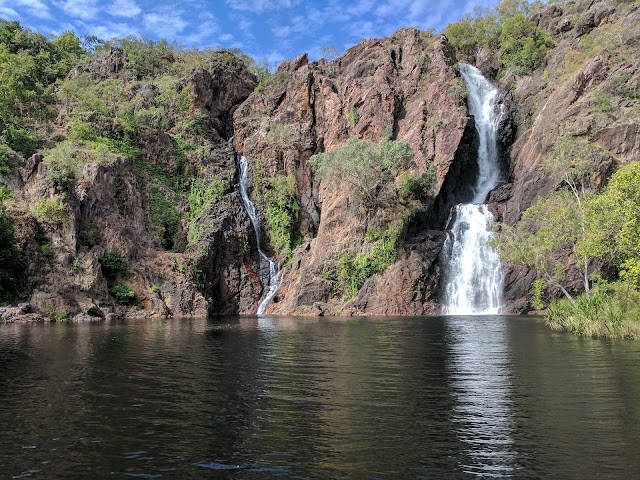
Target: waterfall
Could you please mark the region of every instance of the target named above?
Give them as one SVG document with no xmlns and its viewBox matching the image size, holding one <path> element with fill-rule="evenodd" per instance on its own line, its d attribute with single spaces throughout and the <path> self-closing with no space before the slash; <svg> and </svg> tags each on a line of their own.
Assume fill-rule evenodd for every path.
<svg viewBox="0 0 640 480">
<path fill-rule="evenodd" d="M 503 112 L 503 106 L 497 102 L 499 92 L 482 74 L 476 67 L 460 63 L 460 71 L 468 89 L 469 114 L 474 116 L 479 142 L 477 155 L 479 172 L 474 189 L 474 196 L 471 204 L 455 205 L 446 227 L 449 232 L 443 248 L 447 269 L 446 277 L 447 281 L 443 301 L 444 314 L 494 314 L 499 312 L 502 301 L 503 279 L 501 262 L 495 250 L 491 247 L 493 216 L 484 203 L 489 193 L 497 184 L 501 176 L 498 153 L 497 131 Z"/>
<path fill-rule="evenodd" d="M 250 198 L 247 190 L 248 172 L 248 164 L 247 159 L 243 156 L 239 156 L 239 181 L 242 200 L 246 211 L 249 216 L 255 233 L 260 260 L 261 273 L 268 273 L 268 287 L 264 293 L 256 313 L 262 315 L 277 291 L 280 283 L 278 264 L 275 259 L 269 257 L 262 248 L 262 238 L 259 219 L 256 210 L 255 205 Z M 261 275 L 261 279 L 267 277 L 267 275 Z"/>
</svg>

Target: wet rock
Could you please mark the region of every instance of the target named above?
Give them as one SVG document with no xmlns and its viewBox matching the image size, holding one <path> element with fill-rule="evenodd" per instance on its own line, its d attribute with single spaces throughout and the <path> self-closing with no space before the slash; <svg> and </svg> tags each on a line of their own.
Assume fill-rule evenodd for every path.
<svg viewBox="0 0 640 480">
<path fill-rule="evenodd" d="M 22 303 L 18 305 L 18 309 L 20 313 L 25 314 L 31 313 L 32 312 L 32 308 L 31 304 L 27 303 Z"/>
</svg>

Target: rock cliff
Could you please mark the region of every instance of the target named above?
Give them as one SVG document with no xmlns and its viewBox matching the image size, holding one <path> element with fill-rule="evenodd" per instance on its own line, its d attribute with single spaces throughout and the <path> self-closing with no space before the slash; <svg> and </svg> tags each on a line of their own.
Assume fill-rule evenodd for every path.
<svg viewBox="0 0 640 480">
<path fill-rule="evenodd" d="M 309 63 L 305 54 L 280 66 L 272 82 L 251 96 L 234 114 L 236 149 L 248 158 L 260 176 L 254 190 L 268 188 L 270 177 L 281 175 L 293 177 L 301 205 L 300 232 L 305 239 L 283 271 L 280 290 L 268 313 L 338 314 L 419 314 L 434 310 L 434 289 L 427 288 L 437 270 L 436 262 L 443 239 L 442 229 L 451 205 L 465 199 L 477 169 L 474 160 L 474 124 L 466 115 L 465 88 L 456 67 L 457 60 L 445 37 L 427 34 L 416 29 L 405 29 L 385 39 L 365 41 L 350 49 L 338 60 Z M 369 216 L 350 205 L 348 188 L 334 177 L 317 181 L 307 162 L 312 154 L 342 146 L 351 135 L 377 142 L 384 137 L 407 141 L 415 153 L 415 171 L 421 173 L 431 170 L 436 174 L 430 198 L 414 212 L 381 203 Z M 348 300 L 336 286 L 335 269 L 340 254 L 347 251 L 363 252 L 372 247 L 364 238 L 371 223 L 386 227 L 398 216 L 410 216 L 403 221 L 398 262 L 383 273 L 369 278 L 355 298 Z M 286 132 L 286 141 L 272 142 L 273 132 Z"/>
<path fill-rule="evenodd" d="M 489 203 L 499 222 L 514 224 L 526 208 L 561 185 L 562 177 L 545 166 L 558 149 L 558 138 L 590 145 L 593 184 L 602 186 L 613 167 L 640 158 L 640 59 L 640 12 L 637 5 L 581 0 L 545 6 L 528 18 L 554 40 L 542 63 L 527 75 L 504 68 L 500 49 L 479 48 L 471 55 L 457 56 L 447 37 L 408 28 L 386 38 L 364 40 L 337 59 L 309 62 L 306 53 L 283 63 L 269 79 L 258 82 L 238 57 L 221 50 L 206 58 L 186 59 L 165 53 L 156 58 L 155 77 L 133 68 L 129 51 L 117 48 L 73 69 L 63 84 L 48 138 L 26 162 L 10 150 L 1 184 L 13 193 L 5 205 L 11 215 L 32 291 L 28 299 L 35 312 L 68 312 L 85 319 L 111 316 L 254 314 L 264 290 L 255 235 L 240 198 L 235 154 L 244 155 L 250 163 L 251 194 L 262 215 L 267 250 L 282 263 L 281 287 L 266 313 L 322 315 L 416 315 L 439 312 L 441 268 L 439 261 L 449 211 L 454 204 L 468 201 L 477 172 L 475 120 L 467 115 L 465 86 L 456 66 L 459 59 L 475 64 L 499 86 L 507 112 L 499 126 L 504 180 L 490 195 Z M 414 154 L 413 165 L 379 190 L 376 204 L 364 207 L 353 200 L 352 189 L 335 174 L 319 178 L 308 161 L 315 154 L 342 148 L 350 138 L 406 141 Z M 507 312 L 527 312 L 534 274 L 524 268 L 505 265 Z M 383 240 L 392 243 L 391 262 L 362 279 L 350 292 L 345 289 L 344 264 L 372 256 Z M 398 198 L 398 187 L 404 178 L 432 173 L 432 185 L 410 198 Z M 116 285 L 132 289 L 138 307 L 118 305 Z M 580 289 L 578 274 L 568 276 L 567 290 Z M 559 256 L 558 262 L 571 273 L 571 258 Z M 91 102 L 73 88 L 92 93 Z M 179 62 L 181 74 L 172 73 Z"/>
</svg>

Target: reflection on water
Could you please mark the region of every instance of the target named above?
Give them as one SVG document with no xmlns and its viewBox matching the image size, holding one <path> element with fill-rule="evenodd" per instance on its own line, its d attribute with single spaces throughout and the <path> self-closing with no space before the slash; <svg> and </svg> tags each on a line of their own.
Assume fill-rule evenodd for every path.
<svg viewBox="0 0 640 480">
<path fill-rule="evenodd" d="M 468 460 L 462 465 L 465 472 L 493 477 L 510 476 L 514 473 L 515 454 L 513 438 L 511 371 L 507 327 L 508 318 L 496 316 L 471 318 L 454 316 L 446 318 L 450 352 L 448 366 L 452 395 L 456 401 L 452 416 L 452 422 L 460 439 L 468 446 L 466 450 Z"/>
<path fill-rule="evenodd" d="M 499 317 L 465 317 L 342 319 L 274 317 L 229 317 L 210 320 L 159 320 L 81 325 L 0 325 L 0 478 L 332 478 L 545 478 L 632 478 L 640 467 L 636 454 L 640 446 L 640 380 L 638 343 L 597 341 L 552 333 L 534 319 Z"/>
</svg>

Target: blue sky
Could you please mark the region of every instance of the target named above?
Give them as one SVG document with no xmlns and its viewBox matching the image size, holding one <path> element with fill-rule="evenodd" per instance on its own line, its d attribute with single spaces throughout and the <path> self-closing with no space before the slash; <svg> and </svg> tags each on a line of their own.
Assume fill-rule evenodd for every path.
<svg viewBox="0 0 640 480">
<path fill-rule="evenodd" d="M 449 23 L 455 21 L 478 6 L 485 8 L 493 6 L 495 0 L 355 0 L 346 2 L 335 0 L 185 0 L 178 2 L 159 0 L 0 0 L 0 17 L 10 20 L 18 20 L 22 25 L 47 35 L 72 30 L 79 35 L 94 35 L 106 39 L 131 35 L 141 35 L 153 39 L 165 38 L 187 47 L 214 47 L 239 48 L 258 59 L 268 58 L 273 65 L 307 51 L 312 59 L 322 57 L 322 46 L 333 44 L 342 52 L 362 39 L 386 36 L 403 27 L 435 28 L 437 32 Z"/>
</svg>

